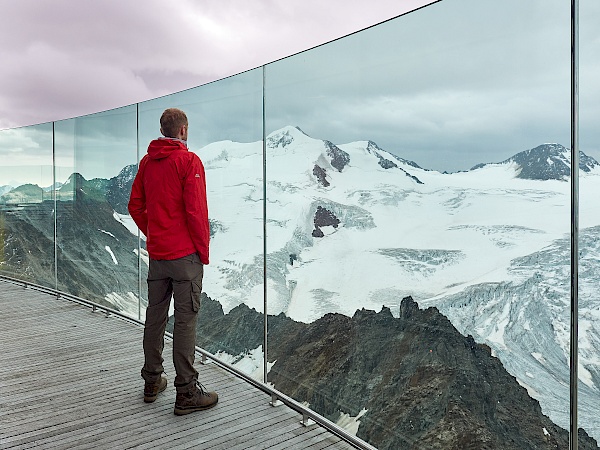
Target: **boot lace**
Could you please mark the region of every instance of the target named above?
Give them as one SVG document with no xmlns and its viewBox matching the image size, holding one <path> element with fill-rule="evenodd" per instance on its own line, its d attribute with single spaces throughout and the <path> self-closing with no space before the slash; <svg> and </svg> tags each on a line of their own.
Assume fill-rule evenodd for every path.
<svg viewBox="0 0 600 450">
<path fill-rule="evenodd" d="M 196 381 L 196 387 L 200 395 L 208 397 L 211 397 L 204 385 L 203 385 L 198 381 Z"/>
</svg>

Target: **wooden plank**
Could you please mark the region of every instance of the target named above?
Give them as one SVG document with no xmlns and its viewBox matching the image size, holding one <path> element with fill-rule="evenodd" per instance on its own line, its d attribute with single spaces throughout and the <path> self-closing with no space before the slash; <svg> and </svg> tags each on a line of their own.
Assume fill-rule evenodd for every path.
<svg viewBox="0 0 600 450">
<path fill-rule="evenodd" d="M 71 396 L 63 396 L 58 403 L 52 402 L 51 409 L 48 414 L 41 414 L 30 410 L 30 403 L 23 408 L 21 414 L 15 415 L 11 421 L 16 423 L 16 427 L 24 428 L 30 422 L 34 422 L 32 426 L 38 426 L 40 419 L 45 426 L 57 425 L 65 421 L 69 421 L 70 417 L 85 412 L 99 412 L 101 419 L 105 417 L 104 411 L 118 411 L 117 407 L 128 408 L 128 404 L 148 406 L 142 402 L 143 383 L 138 385 L 137 393 L 132 394 L 131 386 L 124 383 L 119 389 L 108 393 L 108 395 L 98 398 L 98 394 L 93 392 L 89 393 L 84 397 L 80 395 L 73 401 Z M 231 386 L 225 390 L 225 394 L 221 393 L 221 397 L 230 395 L 235 397 L 240 396 L 235 390 L 252 395 L 257 394 L 246 389 L 247 385 L 241 384 Z M 169 388 L 160 395 L 159 399 L 164 399 L 168 395 L 171 399 L 170 406 L 172 410 L 175 396 L 174 388 Z M 7 425 L 6 434 L 11 431 Z M 135 381 L 141 378 L 134 377 Z M 89 406 L 85 405 L 89 402 Z"/>
<path fill-rule="evenodd" d="M 192 430 L 201 428 L 208 429 L 220 426 L 225 423 L 242 419 L 245 417 L 246 411 L 231 404 L 218 406 L 210 410 L 195 413 L 190 416 L 186 416 L 178 417 L 173 415 L 172 406 L 169 409 L 169 417 L 161 416 L 154 416 L 145 421 L 141 426 L 136 425 L 133 429 L 134 433 L 128 434 L 126 430 L 116 437 L 119 444 L 128 447 L 135 445 L 142 445 L 150 441 L 156 441 L 169 435 L 175 437 Z M 248 405 L 252 406 L 261 404 L 259 399 L 253 399 L 248 401 Z M 167 439 L 167 447 L 172 448 L 171 439 Z M 112 440 L 102 442 L 107 443 L 114 441 Z"/>
<path fill-rule="evenodd" d="M 128 440 L 131 444 L 132 438 L 137 435 L 146 441 L 154 436 L 159 437 L 163 436 L 167 423 L 171 422 L 171 416 L 173 416 L 173 403 L 168 404 L 164 403 L 151 410 L 147 409 L 136 413 L 127 415 L 112 425 L 109 433 L 99 429 L 94 425 L 79 429 L 64 435 L 57 439 L 51 439 L 52 445 L 57 445 L 61 448 L 74 448 L 80 446 L 89 447 L 93 443 L 97 445 L 101 443 L 104 448 L 113 448 L 118 442 L 118 446 L 122 446 Z"/>
<path fill-rule="evenodd" d="M 268 445 L 288 449 L 290 444 L 299 448 L 321 448 L 340 440 L 319 426 L 303 427 L 300 414 L 284 406 L 274 408 L 269 405 L 270 396 L 212 363 L 197 365 L 201 380 L 208 388 L 219 392 L 220 402 L 215 408 L 181 417 L 173 415 L 175 390 L 173 386 L 172 343 L 166 338 L 164 355 L 169 385 L 153 404 L 143 403 L 143 381 L 139 373 L 143 362 L 142 341 L 143 327 L 113 316 L 107 317 L 101 312 L 93 312 L 88 308 L 48 294 L 0 281 L 0 322 L 2 326 L 2 349 L 3 363 L 0 367 L 0 449 L 32 447 L 63 449 L 88 448 L 222 448 L 264 448 Z M 344 442 L 341 448 L 353 448 Z"/>
<path fill-rule="evenodd" d="M 310 444 L 311 440 L 314 442 L 320 442 L 322 437 L 331 437 L 330 433 L 327 433 L 325 429 L 318 427 L 313 429 L 307 430 L 303 433 L 292 437 L 281 443 L 271 446 L 265 447 L 274 450 L 283 450 L 293 448 L 310 448 Z"/>
<path fill-rule="evenodd" d="M 348 443 L 340 439 L 336 442 L 334 442 L 325 447 L 320 447 L 317 445 L 311 448 L 317 449 L 320 448 L 325 448 L 328 450 L 343 450 L 348 449 Z"/>
<path fill-rule="evenodd" d="M 268 429 L 260 430 L 253 430 L 244 437 L 237 438 L 228 442 L 228 447 L 222 447 L 231 450 L 244 450 L 248 448 L 265 448 L 269 443 L 272 445 L 282 441 L 289 437 L 288 433 L 298 428 L 299 418 L 298 416 L 286 419 L 280 423 L 279 423 L 277 427 L 269 427 Z"/>
<path fill-rule="evenodd" d="M 141 449 L 146 448 L 155 448 L 154 445 L 174 445 L 183 442 L 193 442 L 198 445 L 205 443 L 210 443 L 215 439 L 226 433 L 238 423 L 246 423 L 253 415 L 259 416 L 267 411 L 270 406 L 263 402 L 256 404 L 252 404 L 247 408 L 240 409 L 236 414 L 215 416 L 214 419 L 207 423 L 198 422 L 203 419 L 196 413 L 180 418 L 179 426 L 187 428 L 185 433 L 173 433 L 173 431 L 178 431 L 176 427 L 169 429 L 168 434 L 154 441 L 140 446 Z"/>
<path fill-rule="evenodd" d="M 253 447 L 264 448 L 265 444 L 265 441 L 271 441 L 271 445 L 278 442 L 289 440 L 291 436 L 298 435 L 309 431 L 301 424 L 300 420 L 301 416 L 299 415 L 281 422 L 280 421 L 282 429 L 286 432 L 281 432 L 278 427 L 270 427 L 270 426 L 261 432 L 257 433 L 253 431 L 243 437 L 240 435 L 241 439 L 235 436 L 224 441 L 223 445 L 215 447 L 221 449 L 227 449 L 237 447 L 244 448 L 249 442 L 253 442 Z M 312 425 L 310 429 L 318 427 L 317 425 Z M 284 438 L 276 441 L 274 440 L 278 437 Z"/>
<path fill-rule="evenodd" d="M 174 448 L 182 449 L 193 447 L 197 448 L 210 444 L 210 449 L 227 449 L 231 446 L 231 441 L 240 436 L 248 436 L 252 431 L 263 433 L 271 427 L 277 426 L 282 423 L 291 418 L 288 410 L 273 410 L 271 406 L 267 404 L 266 408 L 258 409 L 247 411 L 243 421 L 236 421 L 229 426 L 216 429 L 210 433 L 197 432 L 188 434 L 181 444 Z"/>
</svg>

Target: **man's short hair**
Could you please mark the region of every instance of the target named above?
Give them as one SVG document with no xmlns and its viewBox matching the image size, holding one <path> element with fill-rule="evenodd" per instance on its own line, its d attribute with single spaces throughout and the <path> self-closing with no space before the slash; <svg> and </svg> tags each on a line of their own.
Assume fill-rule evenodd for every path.
<svg viewBox="0 0 600 450">
<path fill-rule="evenodd" d="M 160 120 L 161 131 L 165 137 L 174 138 L 176 137 L 181 127 L 188 125 L 188 120 L 186 114 L 181 110 L 177 108 L 167 108 L 163 113 Z"/>
</svg>

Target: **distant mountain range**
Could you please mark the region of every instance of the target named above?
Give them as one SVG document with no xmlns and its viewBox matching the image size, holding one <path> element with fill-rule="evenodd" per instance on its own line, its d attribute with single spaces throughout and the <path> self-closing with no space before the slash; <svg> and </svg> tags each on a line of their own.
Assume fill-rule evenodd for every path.
<svg viewBox="0 0 600 450">
<path fill-rule="evenodd" d="M 55 190 L 57 200 L 62 201 L 77 200 L 78 196 L 87 200 L 107 201 L 118 214 L 128 214 L 127 205 L 129 194 L 137 169 L 137 165 L 129 165 L 122 169 L 118 175 L 108 180 L 100 178 L 87 180 L 78 173 L 73 173 L 64 183 L 57 183 Z M 20 205 L 38 203 L 53 199 L 52 187 L 42 188 L 33 184 L 25 184 L 17 187 L 3 186 L 5 191 L 0 197 L 0 204 Z"/>
<path fill-rule="evenodd" d="M 472 171 L 486 167 L 512 164 L 517 178 L 535 180 L 559 180 L 566 181 L 570 175 L 570 150 L 559 144 L 544 144 L 532 149 L 523 151 L 499 163 L 480 163 L 469 169 Z M 129 193 L 137 170 L 137 165 L 133 164 L 123 168 L 118 175 L 108 180 L 99 178 L 87 180 L 77 173 L 72 174 L 64 183 L 57 182 L 55 189 L 59 200 L 69 200 L 78 189 L 86 188 L 88 197 L 96 196 L 102 200 L 106 199 L 119 214 L 128 214 L 127 205 Z M 43 188 L 33 184 L 25 184 L 17 187 L 6 185 L 0 186 L 0 203 L 34 203 L 51 199 L 52 186 Z M 401 158 L 378 147 L 374 141 L 367 141 L 365 151 L 377 157 L 379 166 L 385 169 L 395 168 L 404 171 L 396 162 L 406 166 L 422 169 L 417 163 Z M 343 152 L 329 141 L 323 141 L 328 149 L 328 154 L 332 156 L 331 165 L 341 171 L 345 165 Z M 590 172 L 599 167 L 599 163 L 593 158 L 580 151 L 580 171 Z M 285 131 L 276 141 L 272 134 L 268 141 L 270 145 L 285 145 L 294 141 L 289 136 L 289 131 Z M 304 134 L 297 126 L 295 129 Z M 322 184 L 321 178 L 315 175 Z M 416 183 L 422 183 L 416 178 Z"/>
<path fill-rule="evenodd" d="M 437 307 L 463 333 L 486 345 L 534 399 L 539 400 L 543 413 L 564 428 L 568 428 L 568 350 L 569 308 L 568 282 L 569 184 L 570 152 L 560 144 L 545 144 L 498 163 L 481 164 L 466 172 L 447 174 L 431 171 L 382 149 L 370 140 L 341 145 L 309 137 L 297 127 L 287 127 L 270 134 L 267 140 L 267 296 L 270 316 L 284 315 L 298 323 L 313 324 L 332 313 L 353 317 L 360 310 L 381 311 L 384 306 L 398 320 L 401 315 L 403 298 L 410 296 L 422 307 Z M 112 178 L 87 180 L 75 173 L 57 191 L 59 274 L 62 287 L 79 295 L 137 314 L 137 239 L 125 214 L 136 165 L 131 165 Z M 204 288 L 210 297 L 217 299 L 226 314 L 243 304 L 261 311 L 263 303 L 262 142 L 243 143 L 216 142 L 197 151 L 206 168 L 212 236 L 210 265 L 205 272 Z M 600 170 L 596 161 L 581 153 L 582 213 L 582 272 L 580 276 L 580 388 L 580 423 L 593 437 L 600 438 L 600 425 L 595 418 L 600 398 L 600 300 L 595 296 L 600 279 L 600 248 L 593 243 L 600 240 L 600 216 L 593 193 L 600 192 Z M 42 188 L 25 184 L 0 196 L 0 211 L 4 225 L 0 271 L 52 282 L 53 238 L 52 204 Z M 241 364 L 249 364 L 249 351 L 230 355 Z M 354 415 L 359 405 L 348 409 Z"/>
</svg>

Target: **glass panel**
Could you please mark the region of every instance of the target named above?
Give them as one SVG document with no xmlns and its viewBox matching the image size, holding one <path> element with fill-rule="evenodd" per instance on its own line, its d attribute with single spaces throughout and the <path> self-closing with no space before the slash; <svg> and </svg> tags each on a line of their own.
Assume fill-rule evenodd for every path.
<svg viewBox="0 0 600 450">
<path fill-rule="evenodd" d="M 137 233 L 123 217 L 127 217 L 127 205 L 131 184 L 136 171 L 137 148 L 136 133 L 136 105 L 57 122 L 55 123 L 55 136 L 57 195 L 57 265 L 59 289 L 124 312 L 133 317 L 138 317 L 138 246 Z"/>
<path fill-rule="evenodd" d="M 55 288 L 54 239 L 54 216 L 52 154 L 52 123 L 0 131 L 0 157 L 2 161 L 0 168 L 0 274 L 29 281 L 49 287 Z"/>
<path fill-rule="evenodd" d="M 592 170 L 580 171 L 580 231 L 579 248 L 580 252 L 579 289 L 579 355 L 578 412 L 579 424 L 600 443 L 600 422 L 598 418 L 598 405 L 600 405 L 600 295 L 598 289 L 600 274 L 600 209 L 597 204 L 600 191 L 600 132 L 598 125 L 600 121 L 600 63 L 598 59 L 600 52 L 600 3 L 590 0 L 580 0 L 579 69 L 579 94 L 580 142 L 581 158 L 590 157 L 585 167 Z"/>
<path fill-rule="evenodd" d="M 203 283 L 203 299 L 198 322 L 197 345 L 220 356 L 224 360 L 257 378 L 262 379 L 264 330 L 263 307 L 263 238 L 262 85 L 262 69 L 256 69 L 227 79 L 140 104 L 140 157 L 144 155 L 147 144 L 159 136 L 159 119 L 165 108 L 174 107 L 184 110 L 189 120 L 189 148 L 201 158 L 205 167 L 211 236 L 210 253 L 210 264 L 205 267 Z"/>
<path fill-rule="evenodd" d="M 568 2 L 466 1 L 444 1 L 332 43 L 268 65 L 265 84 L 267 167 L 267 241 L 270 383 L 380 448 L 429 447 L 452 448 L 545 448 L 550 440 L 563 449 L 569 442 L 569 243 L 570 189 L 569 185 L 570 99 L 570 11 Z"/>
</svg>

